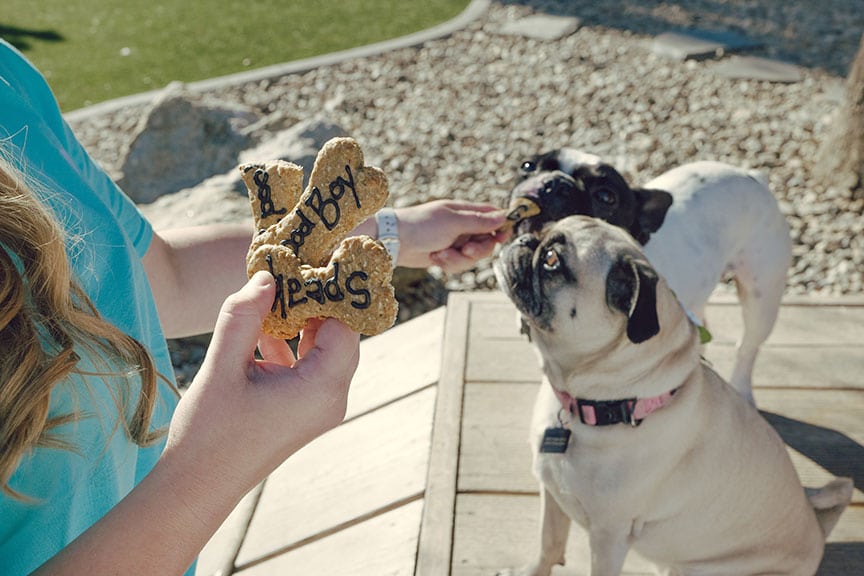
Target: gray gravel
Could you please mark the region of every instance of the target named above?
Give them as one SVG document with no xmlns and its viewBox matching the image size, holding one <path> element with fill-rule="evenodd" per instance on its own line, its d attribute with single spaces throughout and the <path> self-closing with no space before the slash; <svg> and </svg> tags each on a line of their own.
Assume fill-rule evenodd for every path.
<svg viewBox="0 0 864 576">
<path fill-rule="evenodd" d="M 699 159 L 713 159 L 766 170 L 791 227 L 796 250 L 787 293 L 831 295 L 863 292 L 864 286 L 864 195 L 827 187 L 810 174 L 844 91 L 844 80 L 864 29 L 864 0 L 760 0 L 683 0 L 676 2 L 597 1 L 513 1 L 494 2 L 483 18 L 447 38 L 377 56 L 348 61 L 301 74 L 220 89 L 213 95 L 254 108 L 262 115 L 286 124 L 315 115 L 341 126 L 362 144 L 369 162 L 381 166 L 389 176 L 396 206 L 445 197 L 490 201 L 503 206 L 519 163 L 532 154 L 565 145 L 586 149 L 614 162 L 634 182 L 644 181 L 676 165 Z M 790 84 L 728 79 L 712 71 L 722 60 L 672 61 L 651 53 L 652 36 L 685 26 L 734 31 L 764 44 L 747 54 L 779 59 L 802 66 L 803 81 Z M 76 134 L 113 175 L 118 171 L 118 155 L 142 111 L 138 106 L 73 123 Z M 541 41 L 497 33 L 503 24 L 536 12 L 580 17 L 582 25 L 576 33 L 558 40 Z M 482 262 L 474 271 L 442 280 L 452 289 L 493 288 L 490 262 Z"/>
</svg>

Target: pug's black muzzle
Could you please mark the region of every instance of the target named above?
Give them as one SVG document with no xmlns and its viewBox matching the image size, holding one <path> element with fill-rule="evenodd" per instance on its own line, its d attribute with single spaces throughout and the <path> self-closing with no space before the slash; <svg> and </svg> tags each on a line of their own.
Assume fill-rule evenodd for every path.
<svg viewBox="0 0 864 576">
<path fill-rule="evenodd" d="M 517 185 L 511 192 L 511 203 L 518 198 L 525 197 L 530 199 L 537 203 L 541 210 L 539 214 L 521 220 L 514 228 L 514 236 L 525 234 L 538 234 L 547 223 L 557 221 L 569 216 L 577 214 L 591 214 L 591 208 L 590 199 L 586 193 L 583 184 L 567 174 L 556 170 L 538 173 L 527 178 Z"/>
<path fill-rule="evenodd" d="M 515 305 L 521 313 L 531 319 L 539 326 L 547 326 L 551 318 L 551 310 L 542 289 L 536 269 L 537 263 L 536 252 L 541 240 L 533 234 L 522 234 L 509 244 L 503 247 L 493 266 L 499 286 Z"/>
</svg>

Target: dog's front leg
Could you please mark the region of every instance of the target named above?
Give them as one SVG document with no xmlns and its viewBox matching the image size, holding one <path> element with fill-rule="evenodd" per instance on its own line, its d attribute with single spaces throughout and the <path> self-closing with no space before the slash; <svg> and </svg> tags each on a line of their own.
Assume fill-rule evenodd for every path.
<svg viewBox="0 0 864 576">
<path fill-rule="evenodd" d="M 499 572 L 497 576 L 549 576 L 554 565 L 564 565 L 565 559 L 565 552 L 571 521 L 548 491 L 543 489 L 541 493 L 541 515 L 540 552 L 536 563 L 517 569 L 510 569 Z"/>
<path fill-rule="evenodd" d="M 593 525 L 589 531 L 589 541 L 591 552 L 591 571 L 590 576 L 619 576 L 629 549 L 629 530 L 616 530 Z"/>
</svg>

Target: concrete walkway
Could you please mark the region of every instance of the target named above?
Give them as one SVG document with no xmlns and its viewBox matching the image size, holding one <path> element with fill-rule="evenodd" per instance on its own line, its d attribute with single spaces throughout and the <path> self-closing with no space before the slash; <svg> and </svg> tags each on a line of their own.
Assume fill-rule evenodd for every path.
<svg viewBox="0 0 864 576">
<path fill-rule="evenodd" d="M 353 575 L 488 576 L 501 567 L 527 562 L 537 547 L 537 486 L 530 473 L 530 454 L 526 440 L 529 416 L 541 373 L 528 342 L 517 333 L 514 307 L 499 293 L 457 293 L 441 308 L 361 343 L 361 363 L 351 391 L 347 423 L 308 446 L 285 464 L 241 504 L 203 553 L 198 574 L 272 575 L 277 574 Z M 864 574 L 864 298 L 794 299 L 785 301 L 777 326 L 758 361 L 754 379 L 759 407 L 785 440 L 804 485 L 819 485 L 836 475 L 853 477 L 856 483 L 855 499 L 832 534 L 819 575 L 830 576 Z M 735 302 L 716 298 L 706 312 L 715 339 L 706 354 L 721 374 L 728 376 L 741 317 Z M 572 530 L 569 546 L 570 566 L 555 570 L 555 576 L 586 575 L 587 543 L 582 530 Z M 632 554 L 625 574 L 650 574 L 650 565 Z"/>
</svg>

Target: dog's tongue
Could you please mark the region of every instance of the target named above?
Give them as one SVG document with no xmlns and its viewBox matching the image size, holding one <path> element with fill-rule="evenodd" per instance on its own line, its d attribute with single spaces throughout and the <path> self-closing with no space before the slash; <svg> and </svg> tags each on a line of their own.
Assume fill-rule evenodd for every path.
<svg viewBox="0 0 864 576">
<path fill-rule="evenodd" d="M 510 202 L 507 220 L 501 229 L 514 229 L 517 224 L 523 220 L 541 213 L 541 208 L 534 199 L 526 196 L 520 196 Z"/>
</svg>

